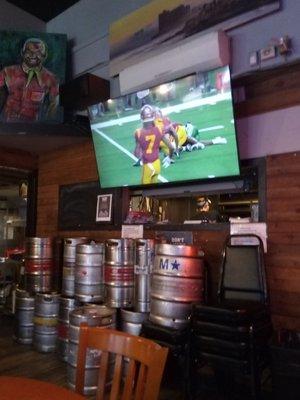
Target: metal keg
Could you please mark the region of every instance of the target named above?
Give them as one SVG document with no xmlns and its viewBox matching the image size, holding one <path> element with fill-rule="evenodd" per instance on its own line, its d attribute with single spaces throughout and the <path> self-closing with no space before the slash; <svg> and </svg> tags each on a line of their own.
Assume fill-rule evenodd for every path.
<svg viewBox="0 0 300 400">
<path fill-rule="evenodd" d="M 25 257 L 29 259 L 52 259 L 53 257 L 53 242 L 52 238 L 48 237 L 27 237 L 25 240 Z"/>
<path fill-rule="evenodd" d="M 61 291 L 62 281 L 63 258 L 63 239 L 58 237 L 57 236 L 54 240 L 53 245 L 53 286 L 54 290 L 59 291 Z"/>
<path fill-rule="evenodd" d="M 69 320 L 70 318 L 69 327 L 69 347 L 68 360 L 67 379 L 69 387 L 73 389 L 75 388 L 75 384 L 77 360 L 77 356 L 79 337 L 80 327 L 81 323 L 85 323 L 89 326 L 96 326 L 104 328 L 115 328 L 116 320 L 116 312 L 115 310 L 102 305 L 93 305 L 89 304 L 78 308 L 69 313 Z M 98 375 L 100 362 L 101 352 L 95 349 L 88 349 L 87 354 L 85 368 L 85 372 L 84 395 L 91 395 L 95 393 L 97 389 Z"/>
<path fill-rule="evenodd" d="M 150 282 L 151 272 L 153 267 L 154 257 L 154 251 L 155 241 L 151 239 L 138 239 L 135 243 L 135 256 L 134 279 L 134 310 L 142 313 L 150 311 Z"/>
<path fill-rule="evenodd" d="M 79 301 L 85 303 L 89 302 L 96 303 L 100 302 L 104 300 L 103 264 L 104 248 L 103 244 L 95 243 L 85 244 L 77 245 L 76 251 L 75 274 L 75 298 Z"/>
<path fill-rule="evenodd" d="M 138 336 L 141 332 L 142 324 L 145 320 L 147 320 L 149 314 L 147 313 L 137 312 L 129 310 L 121 309 L 121 331 L 127 332 L 127 333 Z"/>
<path fill-rule="evenodd" d="M 25 287 L 29 293 L 46 293 L 50 291 L 52 287 L 53 277 L 52 273 L 45 273 L 35 274 L 25 273 Z"/>
<path fill-rule="evenodd" d="M 110 307 L 131 307 L 133 303 L 134 273 L 134 241 L 131 239 L 110 239 L 105 242 L 105 254 L 104 277 L 106 296 L 106 304 Z"/>
<path fill-rule="evenodd" d="M 57 351 L 59 356 L 62 360 L 67 361 L 68 356 L 68 352 L 69 320 L 69 313 L 79 306 L 79 303 L 73 298 L 59 297 L 59 305 L 58 328 L 58 332 Z"/>
<path fill-rule="evenodd" d="M 191 314 L 191 308 L 193 303 L 199 303 L 203 302 L 204 285 L 204 263 L 203 258 L 204 254 L 200 247 L 193 246 L 164 244 L 156 245 L 156 254 L 154 259 L 154 263 L 151 286 L 151 299 L 150 314 L 149 318 L 153 323 L 177 329 L 188 326 Z"/>
<path fill-rule="evenodd" d="M 14 325 L 14 337 L 17 342 L 23 344 L 31 344 L 33 339 L 33 331 L 34 325 L 33 321 L 34 315 L 34 305 L 35 301 L 34 296 L 31 296 L 26 290 L 16 289 L 16 309 Z"/>
<path fill-rule="evenodd" d="M 55 293 L 44 294 L 38 293 L 35 297 L 34 324 L 34 328 L 33 343 L 34 347 L 37 351 L 46 352 L 52 352 L 56 349 L 57 335 L 57 329 L 59 310 L 59 294 Z"/>
<path fill-rule="evenodd" d="M 64 245 L 63 254 L 63 268 L 62 291 L 62 296 L 73 297 L 75 293 L 75 272 L 76 250 L 76 246 L 80 244 L 84 244 L 90 241 L 87 237 L 79 237 L 77 238 L 65 238 L 63 241 Z"/>
<path fill-rule="evenodd" d="M 31 293 L 48 292 L 52 290 L 53 268 L 53 240 L 49 237 L 27 237 L 25 240 L 25 287 L 27 291 Z"/>
</svg>

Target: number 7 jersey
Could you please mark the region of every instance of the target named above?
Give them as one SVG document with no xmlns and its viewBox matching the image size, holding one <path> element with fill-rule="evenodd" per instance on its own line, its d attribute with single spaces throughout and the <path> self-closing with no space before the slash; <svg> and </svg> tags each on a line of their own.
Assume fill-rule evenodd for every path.
<svg viewBox="0 0 300 400">
<path fill-rule="evenodd" d="M 141 152 L 141 158 L 144 164 L 153 162 L 159 158 L 159 149 L 161 140 L 163 136 L 161 132 L 157 127 L 153 125 L 153 126 L 145 128 L 144 127 L 140 128 L 135 131 L 135 138 L 140 148 Z"/>
</svg>

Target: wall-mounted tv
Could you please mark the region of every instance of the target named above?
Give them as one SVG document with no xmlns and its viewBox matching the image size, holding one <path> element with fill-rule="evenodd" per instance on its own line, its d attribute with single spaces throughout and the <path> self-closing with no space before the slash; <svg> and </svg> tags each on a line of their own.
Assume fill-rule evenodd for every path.
<svg viewBox="0 0 300 400">
<path fill-rule="evenodd" d="M 195 182 L 201 180 L 239 176 L 239 161 L 232 102 L 230 72 L 228 67 L 222 67 L 214 70 L 198 73 L 157 86 L 120 97 L 89 107 L 89 114 L 101 188 L 149 185 L 163 185 L 182 182 Z"/>
</svg>

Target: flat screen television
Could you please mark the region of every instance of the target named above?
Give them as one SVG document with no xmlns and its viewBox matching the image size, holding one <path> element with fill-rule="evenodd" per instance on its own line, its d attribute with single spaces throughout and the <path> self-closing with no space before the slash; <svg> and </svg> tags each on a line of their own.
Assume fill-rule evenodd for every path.
<svg viewBox="0 0 300 400">
<path fill-rule="evenodd" d="M 239 176 L 240 170 L 233 109 L 229 66 L 194 74 L 154 87 L 113 99 L 89 107 L 89 115 L 101 187 L 106 188 L 129 186 L 136 187 L 151 185 L 164 185 L 187 182 L 194 183 L 205 180 Z"/>
</svg>

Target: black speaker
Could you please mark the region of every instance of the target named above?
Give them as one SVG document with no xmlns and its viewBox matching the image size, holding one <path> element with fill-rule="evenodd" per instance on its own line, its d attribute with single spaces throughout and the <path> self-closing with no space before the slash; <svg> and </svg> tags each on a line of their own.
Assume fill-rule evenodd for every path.
<svg viewBox="0 0 300 400">
<path fill-rule="evenodd" d="M 102 102 L 109 99 L 110 95 L 110 82 L 95 75 L 88 73 L 78 77 L 71 81 L 65 84 L 60 87 L 60 93 L 61 105 L 67 110 L 83 110 L 92 105 L 98 103 Z"/>
</svg>

